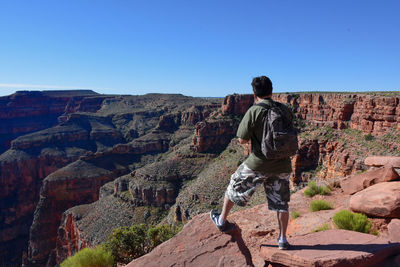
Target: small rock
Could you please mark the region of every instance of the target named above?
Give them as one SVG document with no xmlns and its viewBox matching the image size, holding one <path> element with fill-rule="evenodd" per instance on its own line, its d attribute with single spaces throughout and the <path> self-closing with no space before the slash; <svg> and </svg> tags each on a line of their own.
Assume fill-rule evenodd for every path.
<svg viewBox="0 0 400 267">
<path fill-rule="evenodd" d="M 389 239 L 393 242 L 400 242 L 400 220 L 398 219 L 392 219 L 388 226 Z"/>
</svg>

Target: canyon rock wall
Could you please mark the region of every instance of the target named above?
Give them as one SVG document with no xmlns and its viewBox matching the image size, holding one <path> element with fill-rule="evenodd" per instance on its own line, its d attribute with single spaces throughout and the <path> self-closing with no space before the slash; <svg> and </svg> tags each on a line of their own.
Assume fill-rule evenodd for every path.
<svg viewBox="0 0 400 267">
<path fill-rule="evenodd" d="M 69 91 L 59 91 L 55 92 L 49 91 L 19 91 L 9 96 L 0 97 L 0 154 L 10 148 L 11 141 L 19 136 L 52 127 L 59 123 L 59 120 L 66 117 L 70 113 L 81 111 L 86 112 L 95 112 L 100 108 L 103 101 L 107 96 L 101 95 L 89 90 L 73 90 Z"/>
<path fill-rule="evenodd" d="M 109 96 L 99 95 L 74 95 L 68 92 L 43 94 L 32 101 L 33 96 L 25 92 L 0 99 L 0 120 L 16 126 L 6 128 L 1 123 L 0 137 L 8 150 L 0 155 L 0 252 L 0 258 L 20 258 L 29 241 L 29 251 L 25 260 L 26 266 L 40 266 L 58 263 L 73 252 L 87 245 L 102 241 L 110 229 L 105 232 L 103 238 L 87 235 L 92 232 L 78 222 L 88 217 L 91 211 L 66 213 L 74 206 L 93 202 L 99 199 L 99 192 L 103 192 L 105 198 L 129 198 L 130 207 L 147 207 L 167 208 L 175 203 L 178 196 L 178 204 L 175 215 L 180 220 L 185 220 L 197 213 L 188 203 L 202 201 L 211 206 L 218 204 L 219 192 L 209 192 L 216 195 L 206 196 L 187 188 L 189 200 L 179 198 L 183 182 L 195 178 L 211 159 L 226 149 L 236 133 L 237 126 L 245 112 L 253 103 L 253 95 L 229 95 L 223 101 L 185 97 L 181 95 Z M 400 112 L 399 95 L 344 94 L 328 93 L 302 93 L 298 94 L 273 94 L 275 100 L 288 104 L 297 115 L 298 122 L 305 122 L 318 128 L 349 129 L 359 130 L 366 134 L 381 136 L 400 129 Z M 323 166 L 319 173 L 325 178 L 348 175 L 364 168 L 362 155 L 353 153 L 339 137 L 325 134 L 324 138 L 301 136 L 299 153 L 293 158 L 294 173 L 293 182 L 308 180 L 307 171 Z M 229 168 L 213 166 L 221 172 L 217 187 L 223 188 L 224 178 L 237 164 L 241 156 L 232 156 L 241 149 L 235 145 L 221 156 L 228 160 Z M 25 120 L 52 122 L 21 129 Z M 200 190 L 210 185 L 205 181 L 197 183 Z M 108 188 L 106 183 L 115 179 L 115 189 Z M 156 155 L 169 152 L 167 159 Z M 13 251 L 14 255 L 7 255 L 2 251 Z M 30 104 L 37 109 L 25 107 L 24 103 Z M 88 174 L 85 169 L 93 171 Z"/>
<path fill-rule="evenodd" d="M 386 95 L 382 94 L 373 95 L 369 94 L 321 93 L 305 93 L 293 94 L 289 93 L 281 94 L 273 94 L 273 99 L 286 104 L 292 109 L 299 121 L 317 127 L 329 126 L 334 129 L 352 129 L 359 130 L 366 134 L 370 134 L 378 136 L 391 133 L 400 130 L 400 98 L 399 94 Z M 292 159 L 294 171 L 293 182 L 308 180 L 301 172 L 316 168 L 319 165 L 324 164 L 324 178 L 347 175 L 363 168 L 363 157 L 347 150 L 344 144 L 328 137 L 323 140 L 316 138 L 311 140 L 299 137 L 299 150 L 297 155 Z M 192 145 L 192 150 L 203 152 L 212 152 L 219 148 L 225 148 L 236 134 L 236 130 L 241 118 L 253 103 L 253 95 L 228 95 L 223 101 L 221 114 L 211 116 L 206 120 L 196 124 Z"/>
<path fill-rule="evenodd" d="M 122 167 L 126 171 L 140 163 L 143 154 L 149 160 L 158 153 L 166 151 L 170 145 L 191 133 L 194 124 L 210 114 L 216 108 L 216 102 L 197 98 L 190 98 L 180 95 L 110 96 L 93 94 L 88 96 L 78 95 L 68 92 L 23 92 L 0 99 L 2 115 L 12 125 L 19 125 L 19 118 L 24 116 L 29 120 L 41 120 L 50 116 L 54 117 L 57 125 L 46 124 L 34 129 L 35 133 L 25 134 L 9 142 L 9 149 L 0 155 L 0 263 L 19 265 L 22 253 L 27 247 L 31 223 L 37 221 L 30 230 L 32 247 L 25 257 L 25 263 L 46 262 L 43 256 L 54 248 L 56 233 L 62 212 L 71 206 L 65 206 L 54 196 L 54 204 L 49 204 L 51 193 L 42 195 L 43 200 L 39 201 L 39 194 L 43 179 L 58 170 L 79 159 L 86 162 L 95 160 L 103 161 L 107 160 L 122 165 L 109 170 L 112 172 Z M 95 201 L 98 197 L 99 187 L 106 182 L 114 179 L 125 172 L 121 172 L 116 174 L 96 177 L 97 185 L 87 191 L 82 183 L 83 192 L 79 191 L 80 185 L 76 187 L 76 194 L 82 193 L 72 205 L 76 205 Z M 189 128 L 182 134 L 174 134 L 174 130 L 168 129 L 170 120 L 160 118 L 175 118 L 178 113 L 178 119 L 173 127 Z M 42 222 L 52 224 L 52 228 L 41 228 Z M 50 218 L 44 211 L 48 205 L 53 205 L 53 209 L 49 209 Z M 51 240 L 49 244 L 39 241 L 43 233 L 43 240 Z M 55 232 L 48 235 L 45 231 L 54 228 Z M 78 174 L 80 170 L 76 170 L 77 176 L 85 179 Z M 39 128 L 53 127 L 37 131 Z M 33 216 L 36 208 L 38 215 Z M 19 135 L 27 132 L 20 131 Z M 34 240 L 38 240 L 38 246 Z"/>
</svg>

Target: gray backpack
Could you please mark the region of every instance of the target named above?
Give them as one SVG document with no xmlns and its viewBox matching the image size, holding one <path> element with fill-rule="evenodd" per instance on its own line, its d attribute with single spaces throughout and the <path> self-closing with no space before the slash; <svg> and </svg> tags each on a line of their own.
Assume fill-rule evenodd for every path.
<svg viewBox="0 0 400 267">
<path fill-rule="evenodd" d="M 290 157 L 296 154 L 298 147 L 297 131 L 293 124 L 293 117 L 288 108 L 281 103 L 270 100 L 269 104 L 261 103 L 255 104 L 266 109 L 266 116 L 263 129 L 263 135 L 261 145 L 261 149 L 264 156 L 268 159 L 278 159 Z"/>
</svg>

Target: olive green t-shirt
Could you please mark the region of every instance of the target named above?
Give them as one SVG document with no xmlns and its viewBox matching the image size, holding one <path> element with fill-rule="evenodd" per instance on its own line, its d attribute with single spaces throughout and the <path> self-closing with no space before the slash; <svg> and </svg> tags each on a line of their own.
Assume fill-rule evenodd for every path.
<svg viewBox="0 0 400 267">
<path fill-rule="evenodd" d="M 284 173 L 290 173 L 292 169 L 291 168 L 291 162 L 289 157 L 281 159 L 273 160 L 267 160 L 261 151 L 261 142 L 263 133 L 263 129 L 265 117 L 267 111 L 265 108 L 255 105 L 249 108 L 241 121 L 237 131 L 237 137 L 242 139 L 247 140 L 251 139 L 252 148 L 252 152 L 249 156 L 245 161 L 245 163 L 250 169 L 264 173 L 271 173 L 275 174 Z M 270 104 L 272 100 L 269 98 L 261 100 L 262 103 Z"/>
</svg>

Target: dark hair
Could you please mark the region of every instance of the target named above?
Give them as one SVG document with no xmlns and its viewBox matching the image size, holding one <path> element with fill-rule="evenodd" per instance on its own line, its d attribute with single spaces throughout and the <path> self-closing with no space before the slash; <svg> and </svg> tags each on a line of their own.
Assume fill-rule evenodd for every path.
<svg viewBox="0 0 400 267">
<path fill-rule="evenodd" d="M 257 77 L 253 78 L 251 85 L 252 85 L 254 94 L 258 97 L 265 97 L 272 94 L 272 91 L 273 89 L 271 80 L 268 77 L 264 76 L 259 76 L 261 77 Z"/>
</svg>

